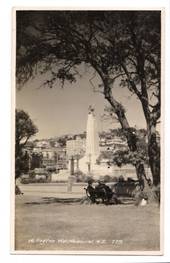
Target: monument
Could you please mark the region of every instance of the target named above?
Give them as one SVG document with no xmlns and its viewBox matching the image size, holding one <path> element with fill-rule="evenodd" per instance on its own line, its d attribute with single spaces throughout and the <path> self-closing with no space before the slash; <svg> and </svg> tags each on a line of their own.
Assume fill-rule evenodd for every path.
<svg viewBox="0 0 170 263">
<path fill-rule="evenodd" d="M 84 157 L 79 160 L 79 167 L 82 172 L 93 177 L 94 179 L 98 179 L 102 176 L 107 175 L 113 175 L 113 167 L 107 165 L 109 164 L 102 162 L 101 161 L 98 165 L 97 160 L 100 155 L 99 139 L 99 135 L 97 127 L 97 120 L 96 122 L 94 107 L 90 106 L 89 105 L 87 121 L 86 136 L 86 146 L 85 153 Z"/>
<path fill-rule="evenodd" d="M 85 153 L 84 157 L 80 159 L 79 164 L 80 170 L 85 173 L 92 174 L 93 174 L 96 167 L 96 161 L 99 156 L 100 152 L 99 147 L 99 137 L 97 129 L 97 125 L 95 117 L 94 109 L 91 105 L 90 107 L 89 105 L 87 122 L 86 133 L 86 144 Z"/>
<path fill-rule="evenodd" d="M 75 172 L 80 171 L 87 175 L 91 176 L 95 179 L 99 179 L 101 176 L 108 175 L 113 175 L 113 166 L 109 166 L 104 160 L 98 164 L 97 161 L 100 155 L 99 139 L 99 135 L 97 127 L 97 122 L 96 120 L 94 107 L 90 106 L 89 105 L 87 120 L 86 133 L 85 152 L 83 158 L 81 153 L 79 153 L 80 149 L 76 148 L 76 145 L 75 140 L 69 141 L 68 146 L 68 150 L 67 155 L 70 156 L 69 161 L 68 169 L 69 175 L 68 179 L 73 176 Z M 79 159 L 75 159 L 77 155 L 79 155 Z"/>
</svg>

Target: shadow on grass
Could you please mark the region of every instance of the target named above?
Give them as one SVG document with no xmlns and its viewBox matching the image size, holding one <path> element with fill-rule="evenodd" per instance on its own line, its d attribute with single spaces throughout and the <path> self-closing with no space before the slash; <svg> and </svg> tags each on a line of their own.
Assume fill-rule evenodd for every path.
<svg viewBox="0 0 170 263">
<path fill-rule="evenodd" d="M 47 197 L 43 197 L 40 201 L 36 201 L 28 202 L 24 203 L 27 205 L 36 205 L 53 204 L 55 203 L 60 204 L 90 204 L 86 197 L 82 198 L 61 198 Z M 119 205 L 130 205 L 134 204 L 134 200 L 131 198 L 120 198 L 120 202 Z M 111 203 L 107 205 L 115 205 L 115 203 Z M 106 205 L 101 203 L 100 203 L 100 205 Z M 93 205 L 92 203 L 91 205 Z"/>
<path fill-rule="evenodd" d="M 35 201 L 31 202 L 27 202 L 24 204 L 29 205 L 40 205 L 49 204 L 58 203 L 65 204 L 80 203 L 82 199 L 83 198 L 60 198 L 48 197 L 44 197 L 40 200 L 42 201 L 33 202 Z"/>
</svg>

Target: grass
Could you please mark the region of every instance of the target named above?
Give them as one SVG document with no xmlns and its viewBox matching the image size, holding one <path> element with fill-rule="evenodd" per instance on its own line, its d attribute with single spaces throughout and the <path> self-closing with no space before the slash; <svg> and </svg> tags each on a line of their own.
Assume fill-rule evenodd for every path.
<svg viewBox="0 0 170 263">
<path fill-rule="evenodd" d="M 150 205 L 143 207 L 137 207 L 133 205 L 114 205 L 110 206 L 100 205 L 88 205 L 76 203 L 60 203 L 53 199 L 49 202 L 41 197 L 25 196 L 16 196 L 16 207 L 15 242 L 15 250 L 22 250 L 91 250 L 95 251 L 99 250 L 106 251 L 133 251 L 137 250 L 142 251 L 155 251 L 159 250 L 159 242 L 160 238 L 159 234 L 159 208 L 154 205 Z"/>
</svg>

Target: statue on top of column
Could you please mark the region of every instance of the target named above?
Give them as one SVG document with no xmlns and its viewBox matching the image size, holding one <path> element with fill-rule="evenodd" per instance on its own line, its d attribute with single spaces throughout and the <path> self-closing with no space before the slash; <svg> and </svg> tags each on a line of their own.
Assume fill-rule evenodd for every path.
<svg viewBox="0 0 170 263">
<path fill-rule="evenodd" d="M 94 108 L 91 104 L 88 109 L 88 112 L 89 114 L 94 113 Z"/>
</svg>

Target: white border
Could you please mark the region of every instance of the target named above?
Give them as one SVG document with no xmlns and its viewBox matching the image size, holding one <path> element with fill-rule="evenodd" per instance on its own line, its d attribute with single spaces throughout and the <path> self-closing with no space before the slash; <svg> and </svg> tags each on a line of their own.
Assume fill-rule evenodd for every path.
<svg viewBox="0 0 170 263">
<path fill-rule="evenodd" d="M 10 208 L 9 201 L 10 192 L 9 188 L 10 182 L 10 151 L 11 153 L 10 144 L 10 131 L 11 127 L 10 122 L 10 72 L 11 63 L 10 59 L 11 47 L 10 26 L 11 16 L 11 10 L 12 6 L 27 6 L 37 7 L 35 6 L 48 7 L 52 6 L 59 7 L 73 7 L 81 5 L 79 1 L 60 1 L 62 2 L 54 1 L 33 0 L 27 1 L 14 1 L 12 3 L 8 2 L 1 4 L 0 25 L 0 32 L 1 36 L 0 47 L 0 72 L 2 73 L 1 84 L 1 98 L 2 102 L 0 104 L 1 108 L 0 111 L 2 123 L 1 134 L 1 154 L 0 158 L 2 165 L 1 180 L 0 201 L 0 209 L 1 213 L 0 220 L 0 231 L 1 235 L 0 242 L 0 259 L 7 260 L 14 262 L 25 262 L 36 259 L 40 260 L 44 263 L 47 259 L 56 260 L 55 256 L 38 256 L 38 258 L 33 256 L 24 256 L 20 255 L 10 256 L 9 251 L 9 212 Z M 148 8 L 154 5 L 154 9 L 162 7 L 165 7 L 166 15 L 166 45 L 165 50 L 166 54 L 165 67 L 165 83 L 166 87 L 165 94 L 165 114 L 166 141 L 165 148 L 166 154 L 169 150 L 167 145 L 170 145 L 168 135 L 170 133 L 168 118 L 167 114 L 169 110 L 169 103 L 168 98 L 170 98 L 170 91 L 166 88 L 170 86 L 169 75 L 169 69 L 170 53 L 167 47 L 170 47 L 169 34 L 170 23 L 169 22 L 169 0 L 153 1 L 146 0 L 138 1 L 109 1 L 104 0 L 104 6 L 93 1 L 93 5 L 98 9 L 108 9 L 120 7 L 120 5 L 124 6 L 128 6 L 128 10 L 134 6 L 137 6 L 137 9 L 144 6 Z M 170 223 L 169 214 L 169 208 L 170 200 L 169 196 L 170 182 L 168 175 L 170 166 L 168 155 L 166 155 L 165 162 L 166 160 L 165 175 L 165 212 L 166 210 L 165 225 L 166 230 L 165 233 L 165 251 L 164 256 L 147 256 L 143 257 L 129 256 L 124 257 L 120 256 L 114 256 L 115 262 L 164 262 L 170 260 L 169 243 L 170 245 L 169 232 L 169 221 Z M 81 256 L 71 257 L 65 256 L 57 256 L 57 260 L 68 260 L 81 261 L 82 262 L 91 259 Z M 101 262 L 106 259 L 110 261 L 114 259 L 112 257 L 94 257 L 94 255 L 91 260 Z M 86 6 L 82 6 L 82 9 L 89 9 L 85 7 L 90 5 L 90 1 L 86 2 Z"/>
<path fill-rule="evenodd" d="M 101 251 L 103 250 L 97 251 L 83 251 L 79 250 L 75 251 L 69 250 L 43 250 L 45 251 L 39 250 L 24 250 L 18 251 L 20 250 L 15 250 L 14 245 L 15 241 L 15 208 L 14 177 L 14 165 L 15 167 L 14 158 L 15 154 L 14 143 L 12 143 L 12 161 L 11 184 L 11 253 L 14 254 L 67 254 L 78 255 L 82 254 L 87 255 L 142 255 L 163 255 L 163 240 L 164 236 L 163 225 L 163 203 L 164 205 L 163 198 L 164 200 L 163 193 L 163 157 L 162 150 L 164 146 L 161 139 L 161 160 L 162 165 L 161 166 L 161 194 L 162 198 L 160 209 L 160 251 Z M 12 30 L 12 72 L 12 142 L 16 141 L 14 135 L 15 119 L 15 99 L 16 101 L 15 94 L 15 62 L 16 56 L 15 52 L 16 48 L 16 12 L 23 10 L 57 10 L 57 8 L 51 7 L 41 8 L 43 7 L 18 7 L 13 9 L 13 14 L 12 12 L 13 17 Z M 162 90 L 164 89 L 164 73 L 163 75 L 164 69 L 164 23 L 165 15 L 164 8 L 158 8 L 161 12 L 161 63 L 161 80 Z M 123 8 L 111 9 L 113 10 L 130 10 L 126 7 L 122 9 Z M 161 138 L 163 137 L 163 122 L 161 128 Z M 81 8 L 74 9 L 69 7 L 67 10 L 80 10 Z M 97 9 L 93 7 L 87 9 L 93 10 Z M 131 8 L 131 10 L 138 10 L 137 8 Z M 164 95 L 163 90 L 161 93 L 163 98 Z M 164 112 L 163 107 L 161 107 L 161 111 Z M 63 10 L 65 8 L 59 8 L 59 10 Z M 153 8 L 149 8 L 147 9 L 153 10 Z M 85 8 L 81 10 L 87 10 Z M 162 97 L 162 101 L 164 100 Z M 139 9 L 144 10 L 146 9 Z M 109 9 L 104 9 L 107 10 Z"/>
</svg>

